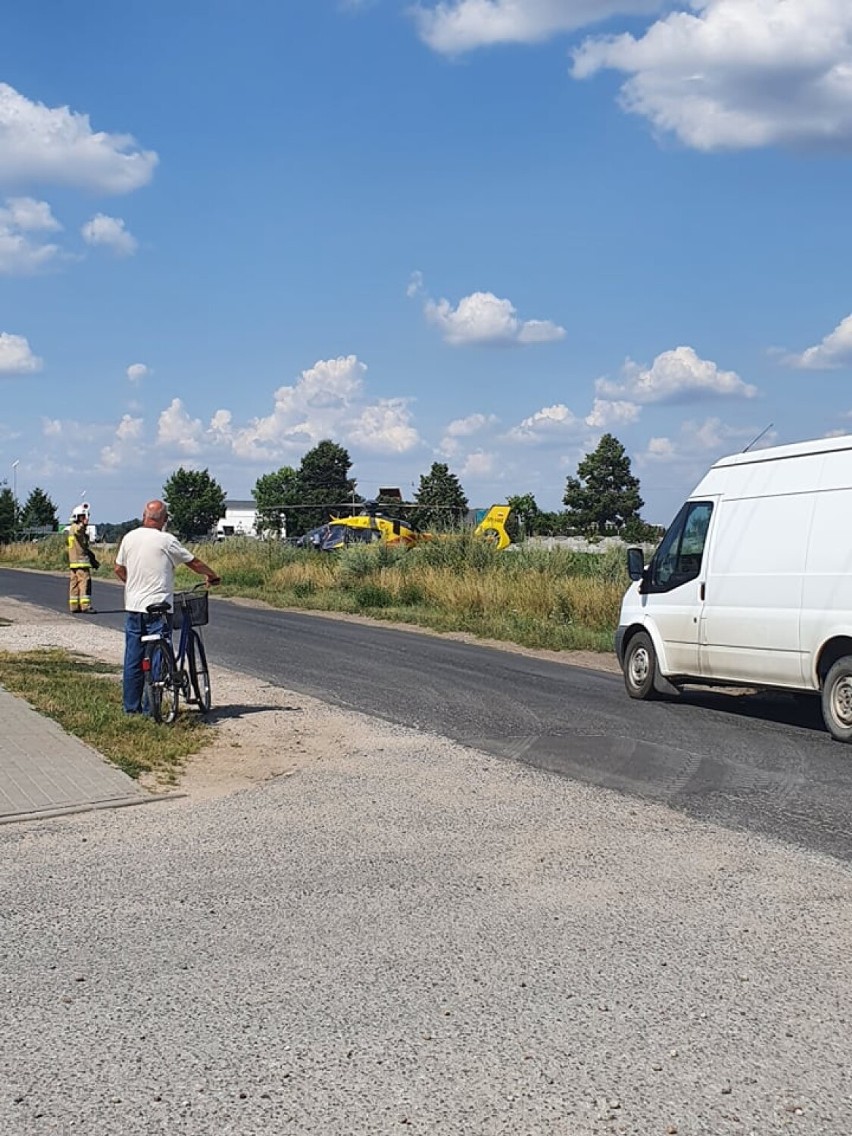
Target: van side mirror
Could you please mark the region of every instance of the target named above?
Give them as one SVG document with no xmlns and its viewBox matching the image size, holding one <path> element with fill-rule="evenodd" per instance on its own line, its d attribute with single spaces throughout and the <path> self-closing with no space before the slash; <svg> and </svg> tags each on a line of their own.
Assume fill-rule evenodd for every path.
<svg viewBox="0 0 852 1136">
<path fill-rule="evenodd" d="M 627 549 L 627 568 L 629 577 L 633 581 L 641 580 L 644 576 L 645 572 L 645 568 L 644 555 L 642 549 L 633 547 Z"/>
</svg>

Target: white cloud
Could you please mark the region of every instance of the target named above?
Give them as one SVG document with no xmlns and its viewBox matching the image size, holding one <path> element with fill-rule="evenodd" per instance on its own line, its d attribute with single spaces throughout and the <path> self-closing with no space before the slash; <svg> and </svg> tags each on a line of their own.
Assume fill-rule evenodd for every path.
<svg viewBox="0 0 852 1136">
<path fill-rule="evenodd" d="M 460 439 L 469 437 L 492 427 L 497 424 L 499 420 L 496 415 L 490 414 L 475 413 L 463 418 L 452 420 L 446 427 L 444 436 L 438 448 L 439 452 L 445 456 L 454 456 L 462 450 L 462 444 Z"/>
<path fill-rule="evenodd" d="M 53 216 L 49 204 L 29 197 L 6 198 L 5 206 L 0 207 L 0 275 L 29 275 L 45 267 L 60 255 L 60 248 L 55 244 L 32 239 L 31 233 L 61 230 L 61 226 Z"/>
<path fill-rule="evenodd" d="M 136 239 L 125 227 L 125 222 L 121 219 L 98 213 L 82 226 L 81 233 L 85 242 L 91 246 L 104 246 L 110 248 L 117 256 L 132 256 L 136 251 L 139 245 Z"/>
<path fill-rule="evenodd" d="M 852 7 L 847 0 L 692 0 L 691 11 L 672 12 L 637 38 L 629 34 L 589 39 L 574 53 L 573 76 L 584 79 L 607 67 L 630 75 L 621 92 L 622 105 L 629 111 L 646 117 L 660 133 L 673 134 L 686 145 L 704 151 L 781 145 L 802 146 L 852 144 Z"/>
<path fill-rule="evenodd" d="M 584 421 L 590 427 L 606 429 L 612 426 L 626 424 L 636 421 L 641 412 L 640 406 L 633 402 L 627 401 L 614 401 L 603 399 L 595 399 L 592 410 Z"/>
<path fill-rule="evenodd" d="M 159 447 L 190 455 L 200 453 L 203 429 L 200 419 L 190 417 L 184 407 L 182 400 L 176 397 L 161 413 L 158 420 L 157 443 Z"/>
<path fill-rule="evenodd" d="M 235 453 L 240 457 L 264 459 L 277 457 L 284 453 L 304 449 L 305 443 L 313 444 L 336 433 L 339 437 L 353 406 L 361 399 L 366 366 L 353 355 L 317 362 L 313 367 L 303 371 L 294 385 L 280 387 L 275 393 L 273 410 L 270 415 L 253 419 L 248 425 L 235 432 L 233 443 Z"/>
<path fill-rule="evenodd" d="M 0 210 L 0 217 L 4 217 L 11 224 L 23 231 L 60 231 L 62 227 L 53 215 L 50 206 L 47 202 L 26 197 L 7 197 L 5 209 Z"/>
<path fill-rule="evenodd" d="M 371 453 L 403 454 L 423 443 L 413 424 L 408 399 L 392 398 L 368 402 L 364 399 L 363 376 L 367 367 L 353 355 L 319 361 L 301 374 L 294 384 L 282 386 L 275 392 L 272 413 L 235 424 L 232 410 L 224 408 L 217 409 L 205 427 L 201 419 L 192 417 L 178 397 L 160 414 L 157 435 L 157 446 L 180 453 L 196 455 L 215 450 L 220 454 L 225 451 L 241 462 L 262 462 L 285 459 L 296 460 L 309 448 L 325 438 L 332 437 L 344 444 L 351 444 Z"/>
<path fill-rule="evenodd" d="M 381 399 L 376 404 L 366 407 L 353 422 L 347 433 L 347 437 L 350 442 L 369 451 L 400 454 L 408 452 L 420 444 L 421 440 L 417 431 L 411 424 L 412 416 L 406 399 Z"/>
<path fill-rule="evenodd" d="M 509 441 L 525 443 L 534 443 L 547 440 L 554 440 L 575 432 L 584 425 L 565 404 L 556 404 L 541 409 L 525 419 L 521 423 L 509 430 L 506 436 Z"/>
<path fill-rule="evenodd" d="M 497 461 L 495 453 L 480 449 L 468 454 L 460 470 L 460 477 L 485 477 L 494 473 Z"/>
<path fill-rule="evenodd" d="M 828 370 L 852 365 L 852 314 L 843 319 L 840 324 L 817 345 L 807 348 L 803 353 L 787 356 L 783 362 L 795 368 L 810 370 Z"/>
<path fill-rule="evenodd" d="M 406 290 L 407 297 L 412 298 L 423 292 L 423 273 L 416 269 L 411 275 Z"/>
<path fill-rule="evenodd" d="M 154 151 L 142 151 L 130 135 L 93 131 L 88 116 L 71 110 L 67 106 L 50 108 L 28 99 L 6 83 L 0 83 L 0 182 L 11 185 L 34 182 L 71 186 L 106 193 L 122 193 L 134 190 L 150 181 L 158 159 Z"/>
<path fill-rule="evenodd" d="M 689 464 L 697 457 L 701 458 L 701 469 L 706 468 L 707 462 L 744 449 L 760 434 L 760 429 L 753 426 L 738 427 L 725 423 L 717 417 L 712 417 L 700 422 L 689 420 L 682 423 L 678 437 L 673 439 L 665 436 L 651 438 L 645 453 L 641 455 L 642 462 L 677 462 Z M 753 448 L 763 448 L 776 443 L 777 435 L 774 431 L 766 431 Z"/>
<path fill-rule="evenodd" d="M 447 435 L 454 437 L 464 437 L 472 435 L 498 422 L 497 416 L 493 414 L 474 413 L 464 418 L 452 420 L 446 428 Z"/>
<path fill-rule="evenodd" d="M 475 292 L 460 300 L 455 309 L 446 298 L 438 301 L 427 299 L 424 308 L 427 319 L 439 329 L 445 341 L 454 346 L 473 344 L 493 345 L 526 344 L 548 342 L 563 339 L 566 330 L 551 322 L 540 320 L 519 321 L 514 305 L 508 299 L 501 299 L 489 292 Z"/>
<path fill-rule="evenodd" d="M 127 367 L 126 373 L 128 380 L 133 383 L 139 383 L 150 374 L 150 369 L 145 363 L 134 363 Z"/>
<path fill-rule="evenodd" d="M 705 396 L 751 398 L 757 394 L 757 388 L 744 382 L 734 371 L 721 371 L 714 362 L 701 359 L 691 347 L 681 346 L 657 356 L 650 368 L 645 369 L 629 359 L 623 368 L 623 380 L 616 382 L 603 378 L 596 380 L 596 391 L 607 397 L 624 397 L 639 403 L 673 402 L 690 400 Z"/>
<path fill-rule="evenodd" d="M 142 435 L 143 427 L 143 420 L 141 417 L 135 418 L 125 413 L 116 429 L 116 436 L 118 440 L 123 441 L 133 439 L 137 439 Z"/>
<path fill-rule="evenodd" d="M 646 455 L 649 459 L 666 461 L 672 459 L 675 454 L 675 446 L 671 439 L 667 437 L 652 437 L 649 441 Z"/>
<path fill-rule="evenodd" d="M 232 415 L 230 411 L 226 409 L 220 409 L 215 412 L 211 419 L 210 425 L 210 429 L 214 436 L 221 440 L 230 438 L 232 431 Z"/>
<path fill-rule="evenodd" d="M 139 443 L 143 435 L 144 422 L 141 417 L 135 418 L 125 413 L 116 428 L 114 442 L 101 448 L 100 454 L 100 464 L 103 469 L 112 470 L 122 467 L 124 468 L 141 463 L 142 453 Z"/>
<path fill-rule="evenodd" d="M 29 374 L 42 370 L 43 360 L 33 353 L 25 337 L 4 332 L 0 332 L 0 375 L 7 374 Z"/>
<path fill-rule="evenodd" d="M 642 14 L 655 11 L 663 6 L 663 0 L 442 0 L 434 5 L 417 4 L 413 12 L 420 36 L 433 50 L 450 55 L 489 45 L 501 43 L 532 43 L 607 19 L 616 14 Z"/>
</svg>

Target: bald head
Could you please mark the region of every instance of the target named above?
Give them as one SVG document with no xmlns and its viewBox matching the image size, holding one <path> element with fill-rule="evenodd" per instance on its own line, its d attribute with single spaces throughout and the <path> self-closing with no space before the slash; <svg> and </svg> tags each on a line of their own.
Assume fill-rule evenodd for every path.
<svg viewBox="0 0 852 1136">
<path fill-rule="evenodd" d="M 165 524 L 168 518 L 168 511 L 164 502 L 158 499 L 154 499 L 147 502 L 144 508 L 142 519 L 143 526 L 158 528 L 162 528 Z"/>
</svg>

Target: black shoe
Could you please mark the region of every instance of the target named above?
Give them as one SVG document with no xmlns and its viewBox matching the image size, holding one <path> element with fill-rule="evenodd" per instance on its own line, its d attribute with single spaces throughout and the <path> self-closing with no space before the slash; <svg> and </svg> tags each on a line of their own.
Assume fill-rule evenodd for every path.
<svg viewBox="0 0 852 1136">
<path fill-rule="evenodd" d="M 92 607 L 81 609 L 81 613 L 86 614 L 97 614 L 97 610 Z"/>
</svg>

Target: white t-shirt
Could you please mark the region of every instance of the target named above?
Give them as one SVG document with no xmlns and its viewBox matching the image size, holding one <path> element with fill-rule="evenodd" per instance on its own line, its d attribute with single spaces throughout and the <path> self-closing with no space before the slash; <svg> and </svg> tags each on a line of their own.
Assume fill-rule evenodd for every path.
<svg viewBox="0 0 852 1136">
<path fill-rule="evenodd" d="M 139 527 L 123 536 L 116 558 L 116 564 L 126 568 L 127 576 L 125 587 L 125 610 L 133 612 L 145 612 L 149 605 L 164 602 L 173 603 L 174 569 L 178 564 L 187 563 L 194 559 L 194 554 L 182 546 L 174 535 L 149 527 Z"/>
</svg>

